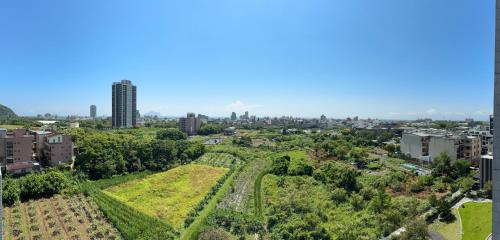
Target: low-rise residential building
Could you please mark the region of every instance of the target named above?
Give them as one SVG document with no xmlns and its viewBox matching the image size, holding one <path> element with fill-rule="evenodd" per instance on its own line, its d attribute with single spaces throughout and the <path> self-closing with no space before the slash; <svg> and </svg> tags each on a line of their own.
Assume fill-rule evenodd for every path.
<svg viewBox="0 0 500 240">
<path fill-rule="evenodd" d="M 59 134 L 50 134 L 45 137 L 43 152 L 44 152 L 43 157 L 44 160 L 47 165 L 53 166 L 61 164 L 67 164 L 72 162 L 74 155 L 74 145 L 71 136 L 67 135 Z"/>
<path fill-rule="evenodd" d="M 400 146 L 401 150 L 401 153 L 405 154 L 409 156 L 414 159 L 422 160 L 429 156 L 429 144 L 431 136 L 427 133 L 415 132 L 409 133 L 403 133 Z"/>
<path fill-rule="evenodd" d="M 24 129 L 17 129 L 10 132 L 4 129 L 0 129 L 0 164 L 10 173 L 24 173 L 40 169 L 40 163 L 47 165 L 53 166 L 66 163 L 71 163 L 74 156 L 73 149 L 74 149 L 72 137 L 68 135 L 58 134 L 46 131 L 28 131 Z"/>
<path fill-rule="evenodd" d="M 452 162 L 459 159 L 465 159 L 476 163 L 479 161 L 481 154 L 481 142 L 480 138 L 472 136 L 454 134 L 438 130 L 430 130 L 428 131 L 412 131 L 403 133 L 401 141 L 401 153 L 407 155 L 412 158 L 420 160 L 424 162 L 432 162 L 434 158 L 435 158 L 445 151 Z"/>
<path fill-rule="evenodd" d="M 40 162 L 44 159 L 42 159 L 43 155 L 43 151 L 45 144 L 45 137 L 50 134 L 52 134 L 52 132 L 48 131 L 31 131 L 31 133 L 34 137 L 34 148 L 35 160 L 39 162 Z"/>
<path fill-rule="evenodd" d="M 30 171 L 33 166 L 34 162 L 34 148 L 33 144 L 34 140 L 34 136 L 30 135 L 25 129 L 17 129 L 10 132 L 5 131 L 7 130 L 2 130 L 0 136 L 0 161 L 2 165 L 6 168 L 7 172 L 14 170 L 17 172 L 25 172 Z M 26 169 L 24 171 L 21 166 L 26 166 Z"/>
</svg>

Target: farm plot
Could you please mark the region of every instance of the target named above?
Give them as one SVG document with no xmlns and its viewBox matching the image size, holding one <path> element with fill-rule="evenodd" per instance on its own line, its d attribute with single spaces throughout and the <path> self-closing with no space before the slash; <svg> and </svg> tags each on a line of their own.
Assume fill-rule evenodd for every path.
<svg viewBox="0 0 500 240">
<path fill-rule="evenodd" d="M 258 175 L 267 168 L 270 164 L 270 162 L 266 160 L 261 159 L 257 160 L 250 161 L 236 177 L 233 184 L 222 200 L 218 205 L 218 208 L 226 209 L 253 214 L 254 204 L 254 187 L 255 181 Z"/>
<path fill-rule="evenodd" d="M 4 209 L 3 223 L 4 227 L 4 239 L 9 240 L 32 239 L 32 240 L 51 239 L 121 239 L 120 234 L 108 223 L 103 215 L 93 201 L 88 197 L 79 196 L 71 197 L 58 195 L 53 198 L 27 202 Z"/>
<path fill-rule="evenodd" d="M 229 169 L 225 168 L 194 164 L 189 164 L 172 169 L 165 172 L 155 174 L 108 188 L 102 192 L 150 216 L 156 217 L 178 229 L 180 229 L 189 212 L 198 204 L 217 182 Z"/>
<path fill-rule="evenodd" d="M 241 160 L 238 158 L 230 154 L 226 153 L 214 153 L 210 152 L 205 154 L 194 162 L 198 164 L 203 164 L 212 166 L 221 167 L 231 168 L 232 167 L 240 164 Z"/>
</svg>

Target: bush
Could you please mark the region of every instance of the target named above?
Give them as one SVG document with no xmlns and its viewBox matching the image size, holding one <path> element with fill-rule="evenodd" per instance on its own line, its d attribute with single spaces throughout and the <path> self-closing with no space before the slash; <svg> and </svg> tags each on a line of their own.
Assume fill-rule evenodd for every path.
<svg viewBox="0 0 500 240">
<path fill-rule="evenodd" d="M 9 178 L 5 178 L 3 182 L 2 190 L 3 188 L 2 197 L 3 205 L 8 206 L 10 206 L 20 201 L 20 195 L 21 191 L 19 186 L 18 181 Z"/>
</svg>

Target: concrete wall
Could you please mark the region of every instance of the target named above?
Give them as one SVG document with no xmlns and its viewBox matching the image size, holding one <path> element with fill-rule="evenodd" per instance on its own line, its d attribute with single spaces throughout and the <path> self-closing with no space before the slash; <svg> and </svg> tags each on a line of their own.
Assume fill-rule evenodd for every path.
<svg viewBox="0 0 500 240">
<path fill-rule="evenodd" d="M 446 152 L 450 158 L 452 162 L 456 160 L 457 160 L 457 152 L 458 146 L 455 145 L 455 140 L 453 139 L 448 138 L 444 137 L 432 137 L 429 144 L 429 155 L 431 158 L 431 162 L 436 157 L 443 152 Z"/>
<path fill-rule="evenodd" d="M 413 158 L 418 159 L 421 157 L 422 153 L 422 137 L 414 134 L 404 133 L 403 133 L 400 145 L 401 151 L 404 154 L 408 154 Z"/>
<path fill-rule="evenodd" d="M 493 178 L 493 240 L 500 240 L 500 131 L 494 131 L 494 143 Z M 495 61 L 494 101 L 494 126 L 500 126 L 500 28 L 500 0 L 496 0 L 496 34 Z"/>
</svg>

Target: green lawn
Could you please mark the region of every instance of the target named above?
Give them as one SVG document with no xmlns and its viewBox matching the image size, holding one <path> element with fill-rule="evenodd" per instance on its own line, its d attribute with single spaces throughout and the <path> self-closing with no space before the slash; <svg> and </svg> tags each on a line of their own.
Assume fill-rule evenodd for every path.
<svg viewBox="0 0 500 240">
<path fill-rule="evenodd" d="M 486 238 L 492 231 L 492 203 L 475 203 L 471 202 L 464 204 L 465 208 L 460 208 L 459 210 L 462 221 L 463 230 L 464 234 L 462 240 L 482 240 Z"/>
<path fill-rule="evenodd" d="M 118 185 L 104 190 L 105 193 L 148 215 L 157 217 L 178 229 L 181 228 L 187 215 L 193 207 L 197 205 L 216 183 L 228 170 L 227 168 L 215 167 L 204 165 L 190 164 L 175 168 L 165 172 L 154 174 L 144 178 L 135 180 Z"/>
<path fill-rule="evenodd" d="M 461 231 L 460 220 L 457 209 L 453 208 L 452 212 L 456 219 L 455 221 L 451 223 L 446 223 L 438 221 L 440 220 L 435 220 L 429 227 L 430 230 L 440 233 L 446 240 L 460 240 L 461 238 Z"/>
</svg>

